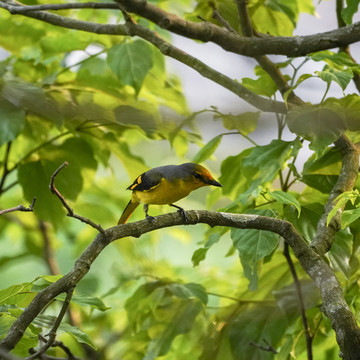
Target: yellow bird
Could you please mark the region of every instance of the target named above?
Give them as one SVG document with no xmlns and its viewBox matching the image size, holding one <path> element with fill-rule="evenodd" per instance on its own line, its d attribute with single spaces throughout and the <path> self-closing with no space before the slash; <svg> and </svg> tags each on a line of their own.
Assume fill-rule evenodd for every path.
<svg viewBox="0 0 360 360">
<path fill-rule="evenodd" d="M 118 224 L 125 224 L 138 205 L 142 202 L 146 218 L 152 222 L 154 218 L 148 215 L 148 207 L 150 204 L 161 205 L 167 204 L 178 209 L 178 210 L 186 220 L 185 213 L 183 209 L 173 203 L 185 197 L 191 192 L 203 186 L 214 185 L 212 186 L 223 187 L 220 183 L 215 180 L 207 169 L 200 165 L 195 163 L 187 163 L 180 165 L 169 165 L 154 168 L 140 175 L 126 190 L 132 190 L 131 199 L 127 205 L 120 218 Z"/>
</svg>

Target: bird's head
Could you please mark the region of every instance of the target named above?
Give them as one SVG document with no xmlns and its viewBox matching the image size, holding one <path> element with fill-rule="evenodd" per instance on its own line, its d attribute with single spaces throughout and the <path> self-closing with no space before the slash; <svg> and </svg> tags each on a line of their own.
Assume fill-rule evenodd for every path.
<svg viewBox="0 0 360 360">
<path fill-rule="evenodd" d="M 198 164 L 194 163 L 186 163 L 179 166 L 184 167 L 184 171 L 186 171 L 189 181 L 190 179 L 194 188 L 198 188 L 203 186 L 207 186 L 214 185 L 212 186 L 222 187 L 222 186 L 219 182 L 215 180 L 208 170 L 204 167 Z"/>
</svg>

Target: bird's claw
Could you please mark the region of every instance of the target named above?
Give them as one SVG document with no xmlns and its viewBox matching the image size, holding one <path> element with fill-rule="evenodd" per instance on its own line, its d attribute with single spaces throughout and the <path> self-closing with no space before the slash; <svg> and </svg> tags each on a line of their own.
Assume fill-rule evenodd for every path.
<svg viewBox="0 0 360 360">
<path fill-rule="evenodd" d="M 183 217 L 183 218 L 185 222 L 185 224 L 189 224 L 189 220 L 184 210 L 184 209 L 181 208 L 176 211 Z"/>
<path fill-rule="evenodd" d="M 152 216 L 148 215 L 146 215 L 146 218 L 149 223 L 152 224 L 155 222 L 156 222 L 156 218 Z"/>
</svg>

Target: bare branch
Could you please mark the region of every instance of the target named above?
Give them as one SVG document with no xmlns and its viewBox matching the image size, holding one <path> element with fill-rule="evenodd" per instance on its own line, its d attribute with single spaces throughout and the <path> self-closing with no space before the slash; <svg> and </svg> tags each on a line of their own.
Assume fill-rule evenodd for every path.
<svg viewBox="0 0 360 360">
<path fill-rule="evenodd" d="M 74 213 L 73 209 L 68 205 L 65 199 L 57 189 L 54 183 L 55 179 L 58 174 L 64 167 L 68 166 L 68 162 L 64 162 L 60 167 L 56 169 L 54 173 L 52 174 L 51 179 L 49 186 L 51 193 L 56 195 L 59 199 L 67 211 L 67 216 L 77 219 L 91 226 L 96 229 L 101 233 L 105 233 L 103 229 L 99 224 L 95 224 L 94 222 L 87 218 L 81 216 Z"/>
<path fill-rule="evenodd" d="M 202 223 L 212 226 L 223 226 L 244 229 L 255 229 L 271 231 L 282 236 L 292 249 L 300 264 L 319 288 L 323 303 L 322 309 L 329 319 L 336 333 L 338 343 L 342 352 L 347 354 L 360 353 L 360 334 L 354 316 L 344 298 L 341 287 L 333 272 L 324 260 L 315 252 L 311 249 L 296 230 L 292 224 L 284 220 L 256 215 L 247 215 L 216 212 L 211 212 L 203 210 L 186 211 L 189 226 Z M 184 219 L 179 213 L 175 212 L 156 217 L 156 222 L 150 223 L 146 220 L 126 224 L 106 229 L 104 233 L 99 233 L 94 240 L 78 259 L 70 272 L 44 290 L 38 293 L 30 304 L 13 324 L 7 335 L 0 343 L 6 349 L 11 350 L 21 338 L 26 328 L 45 306 L 54 298 L 61 293 L 65 292 L 74 287 L 86 274 L 97 257 L 110 242 L 129 236 L 138 237 L 153 230 L 180 225 L 184 225 Z"/>
<path fill-rule="evenodd" d="M 2 210 L 0 210 L 0 215 L 2 215 L 8 213 L 17 211 L 26 212 L 33 212 L 34 204 L 35 206 L 36 197 L 34 197 L 32 202 L 29 207 L 26 207 L 22 205 L 19 205 L 15 207 Z"/>
</svg>

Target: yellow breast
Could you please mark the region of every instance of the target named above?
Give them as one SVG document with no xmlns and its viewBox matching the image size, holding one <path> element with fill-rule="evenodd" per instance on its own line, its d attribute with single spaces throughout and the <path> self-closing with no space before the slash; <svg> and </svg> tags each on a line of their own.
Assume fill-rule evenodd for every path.
<svg viewBox="0 0 360 360">
<path fill-rule="evenodd" d="M 177 180 L 172 182 L 162 179 L 159 184 L 155 187 L 149 190 L 145 191 L 138 191 L 134 190 L 132 195 L 133 201 L 139 201 L 145 204 L 152 204 L 161 205 L 170 204 L 175 202 L 187 196 L 189 193 L 197 188 L 187 182 L 183 180 Z"/>
</svg>

